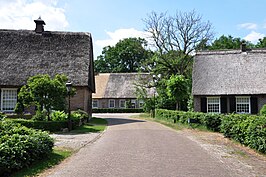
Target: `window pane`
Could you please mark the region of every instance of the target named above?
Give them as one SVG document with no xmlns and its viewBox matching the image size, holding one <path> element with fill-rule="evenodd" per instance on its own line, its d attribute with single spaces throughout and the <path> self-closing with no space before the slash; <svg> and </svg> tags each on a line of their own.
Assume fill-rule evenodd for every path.
<svg viewBox="0 0 266 177">
<path fill-rule="evenodd" d="M 239 113 L 249 113 L 250 103 L 250 97 L 237 97 L 236 100 L 236 112 Z"/>
<path fill-rule="evenodd" d="M 215 97 L 213 98 L 207 98 L 207 112 L 210 113 L 220 113 L 220 98 Z"/>
<path fill-rule="evenodd" d="M 109 100 L 109 106 L 110 108 L 114 108 L 115 106 L 115 101 L 113 100 Z"/>
<path fill-rule="evenodd" d="M 17 99 L 17 90 L 2 90 L 2 110 L 5 111 L 14 111 L 15 105 L 16 107 Z"/>
</svg>

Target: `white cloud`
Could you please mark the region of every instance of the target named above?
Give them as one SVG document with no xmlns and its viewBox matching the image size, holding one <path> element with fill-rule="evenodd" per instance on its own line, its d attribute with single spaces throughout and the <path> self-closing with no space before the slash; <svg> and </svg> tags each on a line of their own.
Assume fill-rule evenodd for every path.
<svg viewBox="0 0 266 177">
<path fill-rule="evenodd" d="M 106 31 L 107 35 L 111 38 L 107 39 L 101 40 L 98 40 L 94 43 L 100 47 L 110 46 L 114 46 L 120 40 L 131 37 L 138 37 L 145 38 L 147 39 L 149 35 L 147 32 L 137 30 L 133 28 L 128 28 L 130 29 L 118 29 L 113 32 Z"/>
<path fill-rule="evenodd" d="M 238 27 L 241 28 L 252 30 L 256 30 L 258 28 L 257 24 L 253 23 L 242 23 L 244 24 L 239 24 Z"/>
<path fill-rule="evenodd" d="M 253 31 L 245 37 L 244 38 L 244 39 L 253 43 L 259 42 L 258 41 L 258 39 L 263 38 L 265 35 L 264 34 Z"/>
<path fill-rule="evenodd" d="M 46 22 L 45 30 L 65 30 L 68 25 L 68 22 L 65 15 L 65 11 L 63 8 L 57 7 L 57 0 L 14 0 L 4 1 L 0 0 L 0 13 L 1 29 L 24 29 L 35 30 L 35 23 L 32 21 L 36 19 L 40 16 Z"/>
</svg>

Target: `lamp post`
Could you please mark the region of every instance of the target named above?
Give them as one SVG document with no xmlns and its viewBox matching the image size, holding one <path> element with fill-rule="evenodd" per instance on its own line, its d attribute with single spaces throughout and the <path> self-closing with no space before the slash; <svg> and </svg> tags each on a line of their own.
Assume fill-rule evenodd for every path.
<svg viewBox="0 0 266 177">
<path fill-rule="evenodd" d="M 67 92 L 68 96 L 68 127 L 69 131 L 72 130 L 72 124 L 70 114 L 71 114 L 70 107 L 70 94 L 71 96 L 70 92 L 71 94 L 72 83 L 68 83 L 70 82 L 66 83 Z"/>
<path fill-rule="evenodd" d="M 155 118 L 156 104 L 156 93 L 157 79 L 156 75 L 153 75 L 153 110 L 152 114 L 153 112 L 152 117 Z"/>
</svg>

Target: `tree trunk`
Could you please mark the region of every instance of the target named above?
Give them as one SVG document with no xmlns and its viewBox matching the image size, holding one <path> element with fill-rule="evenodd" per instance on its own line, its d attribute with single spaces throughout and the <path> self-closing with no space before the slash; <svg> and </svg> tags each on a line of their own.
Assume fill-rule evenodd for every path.
<svg viewBox="0 0 266 177">
<path fill-rule="evenodd" d="M 180 103 L 176 102 L 176 110 L 179 110 L 179 104 Z"/>
</svg>

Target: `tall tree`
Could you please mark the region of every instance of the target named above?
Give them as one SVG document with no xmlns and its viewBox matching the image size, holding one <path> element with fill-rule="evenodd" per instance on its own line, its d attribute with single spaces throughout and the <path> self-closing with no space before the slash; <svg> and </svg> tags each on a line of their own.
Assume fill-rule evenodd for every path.
<svg viewBox="0 0 266 177">
<path fill-rule="evenodd" d="M 110 46 L 104 47 L 103 52 L 102 50 L 102 55 L 98 56 L 97 60 L 95 60 L 95 71 L 98 72 L 106 72 L 111 73 L 115 72 L 119 73 L 124 72 L 128 73 L 129 72 L 136 72 L 142 69 L 142 65 L 150 56 L 150 51 L 144 48 L 147 46 L 147 41 L 141 38 L 125 38 L 127 39 L 120 40 L 114 47 Z"/>
<path fill-rule="evenodd" d="M 197 48 L 201 44 L 208 44 L 212 40 L 213 36 L 212 26 L 209 21 L 203 21 L 202 16 L 198 14 L 194 11 L 189 12 L 185 12 L 177 11 L 174 16 L 170 16 L 166 13 L 160 13 L 152 12 L 144 21 L 146 25 L 146 31 L 150 33 L 150 36 L 153 42 L 153 49 L 155 49 L 155 53 L 151 59 L 147 62 L 146 67 L 153 75 L 157 75 L 161 74 L 158 82 L 157 89 L 159 94 L 157 99 L 161 103 L 167 102 L 168 103 L 173 103 L 175 108 L 176 99 L 173 102 L 173 94 L 166 94 L 167 84 L 167 80 L 169 80 L 172 75 L 183 75 L 185 80 L 191 80 L 192 70 L 193 57 L 193 53 Z M 180 93 L 183 91 L 182 95 L 188 95 L 183 98 L 188 98 L 190 93 L 182 89 Z M 179 99 L 179 104 L 184 105 L 182 104 L 188 102 L 184 99 Z M 168 108 L 172 107 L 170 104 Z M 190 87 L 192 86 L 188 84 Z"/>
<path fill-rule="evenodd" d="M 215 50 L 226 49 L 239 49 L 241 45 L 242 42 L 246 43 L 247 47 L 250 48 L 254 48 L 254 45 L 248 41 L 245 40 L 240 38 L 235 38 L 230 35 L 227 36 L 223 35 L 216 39 L 208 46 L 205 45 L 205 48 L 200 48 L 203 49 Z"/>
<path fill-rule="evenodd" d="M 162 70 L 159 68 L 163 68 L 168 70 L 168 78 L 173 74 L 180 74 L 185 75 L 191 70 L 187 69 L 190 68 L 192 63 L 192 59 L 191 54 L 195 50 L 196 46 L 203 41 L 210 41 L 213 37 L 212 26 L 210 22 L 204 22 L 201 16 L 194 11 L 188 12 L 182 12 L 178 11 L 174 16 L 168 16 L 167 13 L 163 13 L 159 14 L 153 11 L 144 21 L 146 24 L 146 31 L 150 33 L 151 38 L 153 41 L 153 46 L 156 50 L 156 56 L 152 62 L 155 63 L 155 70 Z"/>
<path fill-rule="evenodd" d="M 259 40 L 255 46 L 257 48 L 265 48 L 266 46 L 266 37 L 265 37 L 261 39 L 259 39 Z"/>
</svg>

